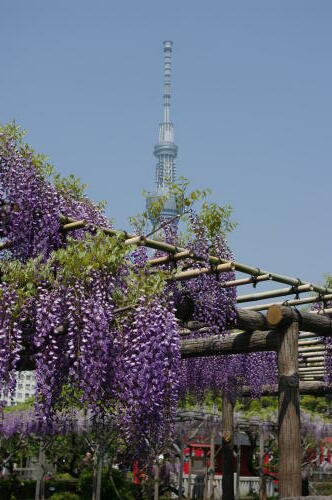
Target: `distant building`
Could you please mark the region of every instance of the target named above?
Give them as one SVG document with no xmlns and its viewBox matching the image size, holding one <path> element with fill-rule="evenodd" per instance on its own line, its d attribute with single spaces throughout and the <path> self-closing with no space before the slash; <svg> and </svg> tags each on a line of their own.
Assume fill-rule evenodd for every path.
<svg viewBox="0 0 332 500">
<path fill-rule="evenodd" d="M 171 62 L 173 42 L 169 41 L 163 42 L 164 52 L 164 82 L 163 105 L 163 120 L 159 126 L 159 137 L 158 142 L 154 148 L 154 154 L 157 159 L 156 172 L 156 188 L 154 193 L 149 194 L 147 201 L 148 210 L 152 202 L 165 195 L 169 192 L 169 185 L 175 182 L 176 176 L 175 160 L 177 156 L 178 147 L 174 144 L 174 135 L 173 124 L 170 120 L 171 79 Z M 169 197 L 165 203 L 160 216 L 161 220 L 174 218 L 179 212 L 177 206 L 175 197 Z M 151 218 L 152 225 L 155 225 L 159 222 L 152 217 Z"/>
<path fill-rule="evenodd" d="M 24 402 L 35 395 L 35 387 L 36 383 L 35 378 L 35 371 L 22 371 L 17 373 L 17 381 L 16 388 L 15 392 L 12 397 L 4 397 L 1 394 L 1 399 L 5 401 L 9 405 L 13 405 Z"/>
</svg>

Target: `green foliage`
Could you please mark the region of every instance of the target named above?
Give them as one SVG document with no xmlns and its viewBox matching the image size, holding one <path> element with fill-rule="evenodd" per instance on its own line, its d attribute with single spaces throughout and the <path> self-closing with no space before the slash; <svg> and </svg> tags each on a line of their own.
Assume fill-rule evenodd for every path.
<svg viewBox="0 0 332 500">
<path fill-rule="evenodd" d="M 4 500 L 6 499 L 11 500 L 28 500 L 34 498 L 35 494 L 35 481 L 29 480 L 20 481 L 14 477 L 7 478 L 0 478 L 0 498 Z"/>
<path fill-rule="evenodd" d="M 178 213 L 182 216 L 182 220 L 186 223 L 186 232 L 180 235 L 180 240 L 185 243 L 188 238 L 188 230 L 190 234 L 190 227 L 185 214 L 197 203 L 202 202 L 199 217 L 207 232 L 208 238 L 212 240 L 221 233 L 224 236 L 236 228 L 238 224 L 231 220 L 233 208 L 229 205 L 221 206 L 214 202 L 210 203 L 206 201 L 207 196 L 212 193 L 210 189 L 196 189 L 189 192 L 189 180 L 181 176 L 176 183 L 169 183 L 164 194 L 152 195 L 146 192 L 143 193 L 148 202 L 148 208 L 141 214 L 129 218 L 129 221 L 138 233 L 143 234 L 148 224 L 149 220 L 153 220 L 157 222 L 164 207 L 167 200 L 171 199 L 175 200 Z"/>
<path fill-rule="evenodd" d="M 72 197 L 77 200 L 84 199 L 85 197 L 85 192 L 88 185 L 81 183 L 80 179 L 71 174 L 67 177 L 62 177 L 59 173 L 55 173 L 53 178 L 54 180 L 54 184 L 56 188 L 59 193 L 66 196 L 68 194 Z"/>
<path fill-rule="evenodd" d="M 242 400 L 238 400 L 235 407 L 235 411 L 239 411 L 246 417 L 251 417 L 256 416 L 259 418 L 266 418 L 274 415 L 278 408 L 278 398 L 274 396 L 265 396 L 258 399 L 243 398 Z M 300 397 L 300 406 L 302 411 L 309 412 L 326 419 L 332 417 L 331 402 L 329 397 L 319 396 L 304 395 Z"/>
<path fill-rule="evenodd" d="M 332 407 L 330 397 L 305 395 L 306 396 L 301 396 L 300 405 L 301 403 L 301 409 L 314 414 L 320 416 L 324 419 L 332 419 Z"/>
<path fill-rule="evenodd" d="M 332 498 L 332 482 L 330 481 L 328 482 L 314 482 L 313 485 L 318 495 L 331 495 Z M 320 498 L 322 497 L 318 497 L 316 498 Z"/>
<path fill-rule="evenodd" d="M 240 413 L 246 418 L 251 418 L 255 417 L 264 420 L 269 420 L 273 419 L 277 410 L 278 406 L 278 401 L 277 397 L 270 397 L 264 396 L 259 399 L 255 399 L 245 398 L 236 402 L 235 411 Z"/>
<path fill-rule="evenodd" d="M 104 234 L 101 230 L 94 235 L 87 234 L 84 240 L 76 240 L 70 237 L 67 242 L 67 246 L 58 250 L 52 254 L 50 261 L 57 264 L 61 278 L 64 283 L 69 283 L 76 279 L 87 280 L 89 279 L 91 271 L 106 270 L 115 273 L 126 255 L 131 249 L 124 245 L 122 237 L 110 237 Z"/>
<path fill-rule="evenodd" d="M 43 263 L 41 258 L 37 256 L 37 258 L 29 260 L 25 263 L 15 260 L 2 261 L 1 265 L 2 277 L 2 281 L 16 288 L 19 297 L 22 301 L 33 296 L 37 293 L 37 288 L 39 283 L 44 281 L 45 282 L 53 283 L 54 279 L 54 276 L 51 265 L 51 261 Z"/>
<path fill-rule="evenodd" d="M 10 413 L 18 411 L 23 411 L 33 409 L 34 399 L 33 397 L 32 397 L 21 403 L 18 403 L 12 406 L 6 406 L 3 408 L 3 412 L 6 413 Z"/>
<path fill-rule="evenodd" d="M 82 465 L 82 459 L 87 451 L 89 450 L 83 435 L 74 432 L 64 435 L 59 435 L 52 437 L 51 446 L 46 447 L 46 453 L 47 461 L 57 465 L 57 473 L 53 480 L 62 481 L 68 481 L 73 480 L 74 477 L 77 478 L 79 469 Z"/>
<path fill-rule="evenodd" d="M 177 209 L 180 214 L 184 214 L 186 210 L 192 207 L 194 203 L 205 199 L 210 192 L 210 189 L 196 189 L 188 193 L 189 180 L 180 176 L 177 183 L 170 183 L 167 185 L 167 189 L 164 194 L 151 198 L 149 194 L 145 192 L 143 193 L 146 198 L 149 199 L 149 205 L 147 210 L 142 215 L 143 220 L 147 221 L 149 219 L 158 220 L 167 200 L 171 199 L 175 200 Z"/>
<path fill-rule="evenodd" d="M 89 282 L 92 271 L 108 271 L 115 274 L 123 263 L 124 259 L 133 247 L 124 244 L 124 239 L 123 235 L 111 237 L 100 231 L 93 235 L 87 233 L 85 239 L 79 240 L 68 238 L 66 247 L 53 252 L 47 262 L 43 262 L 41 258 L 30 259 L 25 264 L 15 260 L 2 262 L 2 281 L 14 286 L 17 291 L 18 297 L 17 307 L 14 313 L 15 317 L 19 315 L 22 308 L 27 300 L 38 293 L 38 286 L 42 283 L 46 283 L 50 286 L 55 287 L 59 285 L 65 286 L 78 280 Z M 115 290 L 113 298 L 118 306 L 132 305 L 136 303 L 138 298 L 143 295 L 152 298 L 161 293 L 165 284 L 165 277 L 163 272 L 147 273 L 144 268 L 138 271 L 130 268 L 127 278 L 129 292 L 124 296 L 122 292 Z"/>
<path fill-rule="evenodd" d="M 215 203 L 211 203 L 203 202 L 201 210 L 199 216 L 203 224 L 207 230 L 207 234 L 210 240 L 212 240 L 219 234 L 225 235 L 233 230 L 237 227 L 237 223 L 232 222 L 230 218 L 233 210 L 230 205 L 221 206 Z"/>
<path fill-rule="evenodd" d="M 62 473 L 57 473 L 54 477 L 55 480 L 71 480 L 74 478 L 67 472 L 60 472 Z M 57 436 L 57 438 L 61 437 L 62 436 Z M 53 447 L 53 442 L 52 444 L 52 449 Z M 67 450 L 66 451 L 67 453 Z"/>
<path fill-rule="evenodd" d="M 130 483 L 124 474 L 120 470 L 112 469 L 111 471 L 104 469 L 102 473 L 101 492 L 101 500 L 116 499 L 120 496 L 121 500 L 134 500 L 134 485 Z M 91 470 L 87 469 L 82 472 L 82 473 L 79 479 L 79 489 L 82 500 L 90 500 L 92 495 L 93 474 Z"/>
<path fill-rule="evenodd" d="M 325 281 L 325 286 L 331 288 L 332 288 L 332 275 L 328 274 L 326 274 L 324 275 Z"/>
<path fill-rule="evenodd" d="M 57 493 L 51 496 L 50 499 L 51 500 L 80 500 L 80 498 L 77 494 L 69 492 L 63 492 L 61 493 Z"/>
<path fill-rule="evenodd" d="M 11 140 L 15 141 L 19 146 L 23 146 L 23 139 L 26 135 L 26 131 L 16 124 L 15 120 L 4 125 L 0 124 L 0 146 L 4 145 L 6 141 Z"/>
</svg>

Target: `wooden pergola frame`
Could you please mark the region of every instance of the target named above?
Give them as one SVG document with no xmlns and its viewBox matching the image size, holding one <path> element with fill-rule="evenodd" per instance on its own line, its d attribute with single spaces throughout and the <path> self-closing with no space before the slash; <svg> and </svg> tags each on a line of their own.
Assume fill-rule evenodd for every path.
<svg viewBox="0 0 332 500">
<path fill-rule="evenodd" d="M 237 309 L 237 327 L 244 331 L 224 336 L 207 336 L 181 340 L 181 354 L 182 358 L 235 354 L 264 351 L 273 351 L 277 352 L 278 374 L 278 387 L 263 388 L 265 393 L 274 394 L 278 391 L 279 399 L 278 423 L 279 459 L 279 490 L 280 498 L 287 496 L 300 496 L 301 490 L 300 393 L 313 394 L 324 394 L 332 392 L 332 387 L 314 379 L 324 379 L 325 371 L 325 346 L 321 338 L 332 336 L 332 319 L 324 313 L 325 303 L 332 298 L 332 289 L 302 280 L 253 267 L 234 261 L 229 261 L 210 255 L 206 260 L 210 266 L 171 272 L 168 279 L 177 281 L 191 279 L 203 274 L 221 273 L 233 270 L 250 276 L 220 283 L 221 287 L 231 287 L 270 281 L 288 285 L 288 288 L 275 289 L 263 292 L 237 296 L 237 303 L 244 303 L 271 298 L 295 296 L 293 300 L 248 306 L 244 309 Z M 165 256 L 148 260 L 151 267 L 183 260 L 195 262 L 204 260 L 187 249 L 177 247 L 168 243 L 149 239 L 142 235 L 132 235 L 125 232 L 107 229 L 102 229 L 107 235 L 123 235 L 126 244 L 131 245 L 144 246 L 165 252 Z M 223 499 L 230 500 L 234 498 L 232 461 L 234 426 L 233 417 L 234 401 L 226 392 L 223 396 L 222 422 L 223 426 L 223 451 L 225 459 L 225 466 L 223 476 Z M 292 309 L 292 305 L 310 304 L 317 302 L 323 302 L 323 314 L 307 313 Z M 87 221 L 62 218 L 63 230 L 70 231 L 87 226 Z M 206 333 L 208 329 L 201 324 L 197 333 Z M 300 298 L 300 294 L 314 291 L 314 295 Z M 243 396 L 248 392 L 248 388 L 243 388 Z M 267 310 L 266 316 L 257 311 Z M 183 329 L 183 335 L 190 332 Z M 330 308 L 326 313 L 332 313 Z"/>
<path fill-rule="evenodd" d="M 183 337 L 192 330 L 182 329 L 181 358 L 200 357 L 268 351 L 277 352 L 278 372 L 278 387 L 263 387 L 264 394 L 279 394 L 278 434 L 279 448 L 279 490 L 280 498 L 287 496 L 299 496 L 301 492 L 301 452 L 300 429 L 300 391 L 305 394 L 326 394 L 332 392 L 332 387 L 317 379 L 324 379 L 325 371 L 324 357 L 325 347 L 321 338 L 332 336 L 332 320 L 327 314 L 332 312 L 332 308 L 324 309 L 326 301 L 332 300 L 332 289 L 302 280 L 253 267 L 234 261 L 229 261 L 210 255 L 205 259 L 189 250 L 168 243 L 147 238 L 143 235 L 131 235 L 124 231 L 95 227 L 110 236 L 122 235 L 127 245 L 143 246 L 165 252 L 164 256 L 148 260 L 148 264 L 151 268 L 176 261 L 203 262 L 202 267 L 170 272 L 167 279 L 177 281 L 192 279 L 200 275 L 222 273 L 233 270 L 248 275 L 248 277 L 223 282 L 219 285 L 225 288 L 265 282 L 284 283 L 288 288 L 274 289 L 269 291 L 238 296 L 237 302 L 241 304 L 270 298 L 295 296 L 293 300 L 248 306 L 243 309 L 237 309 L 237 326 L 241 332 L 223 336 L 212 335 L 190 339 Z M 232 462 L 234 429 L 233 416 L 234 400 L 228 395 L 224 393 L 222 414 L 223 432 L 223 451 L 225 459 L 225 466 L 223 476 L 223 500 L 234 500 Z M 91 228 L 91 224 L 84 220 L 77 220 L 67 217 L 61 217 L 63 231 L 68 232 L 86 227 Z M 295 310 L 289 306 L 323 302 L 323 309 L 317 314 Z M 197 333 L 205 333 L 209 330 L 201 324 Z M 299 294 L 312 292 L 315 294 L 300 299 Z M 9 248 L 12 243 L 8 241 L 1 244 L 1 248 Z M 243 388 L 242 395 L 248 394 L 248 388 Z M 267 315 L 257 312 L 261 310 L 267 310 Z M 127 310 L 130 306 L 119 310 Z"/>
</svg>

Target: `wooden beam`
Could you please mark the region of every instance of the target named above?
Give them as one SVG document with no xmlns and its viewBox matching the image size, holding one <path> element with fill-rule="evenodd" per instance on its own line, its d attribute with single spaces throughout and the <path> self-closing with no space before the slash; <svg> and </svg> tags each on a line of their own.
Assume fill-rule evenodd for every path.
<svg viewBox="0 0 332 500">
<path fill-rule="evenodd" d="M 235 323 L 237 329 L 245 331 L 262 330 L 269 330 L 270 327 L 267 321 L 266 315 L 259 312 L 253 311 L 243 308 L 236 308 L 236 318 Z M 193 330 L 204 333 L 209 332 L 210 329 L 202 323 L 195 321 L 189 321 L 186 323 L 188 327 L 187 329 L 182 329 L 180 332 L 189 333 Z"/>
<path fill-rule="evenodd" d="M 269 330 L 269 327 L 266 316 L 261 313 L 255 311 L 251 311 L 241 308 L 237 308 L 236 313 L 236 326 L 241 330 L 249 331 L 258 330 Z"/>
<path fill-rule="evenodd" d="M 222 487 L 222 500 L 234 500 L 234 480 L 233 459 L 234 437 L 234 407 L 235 401 L 229 392 L 224 391 L 222 397 L 222 450 L 223 464 Z"/>
<path fill-rule="evenodd" d="M 318 381 L 306 382 L 300 381 L 299 388 L 301 395 L 319 395 L 332 394 L 332 385 L 325 384 L 324 382 Z M 262 388 L 262 395 L 278 395 L 278 385 L 264 385 Z M 244 397 L 252 395 L 252 388 L 245 386 L 241 388 L 240 395 Z"/>
<path fill-rule="evenodd" d="M 309 332 L 314 333 L 320 336 L 332 336 L 332 322 L 330 318 L 324 316 L 316 315 L 282 306 L 274 305 L 268 309 L 267 316 L 267 321 L 271 328 L 275 328 L 282 325 L 289 324 L 293 321 L 299 322 L 300 328 Z"/>
<path fill-rule="evenodd" d="M 262 331 L 255 331 L 253 332 L 244 332 L 222 336 L 216 335 L 191 339 L 181 340 L 181 358 L 200 357 L 233 354 L 238 354 L 252 352 L 275 351 L 277 347 L 277 338 L 278 336 L 276 332 Z"/>
<path fill-rule="evenodd" d="M 299 326 L 297 321 L 292 322 L 280 327 L 277 337 L 278 341 L 277 355 L 278 359 L 279 397 L 278 420 L 279 464 L 279 492 L 280 498 L 301 496 L 301 454 L 300 419 L 299 392 L 298 357 L 297 348 Z"/>
</svg>

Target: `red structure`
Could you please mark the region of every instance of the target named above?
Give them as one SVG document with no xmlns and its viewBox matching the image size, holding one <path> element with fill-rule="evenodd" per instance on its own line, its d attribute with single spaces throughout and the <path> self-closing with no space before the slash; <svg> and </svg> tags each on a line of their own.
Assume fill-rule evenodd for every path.
<svg viewBox="0 0 332 500">
<path fill-rule="evenodd" d="M 205 472 L 210 466 L 210 460 L 211 448 L 210 444 L 204 436 L 195 436 L 195 442 L 188 443 L 187 447 L 184 450 L 184 465 L 183 470 L 184 474 L 200 474 Z M 240 475 L 245 476 L 254 476 L 253 472 L 250 470 L 250 466 L 253 450 L 248 438 L 244 435 L 240 434 L 241 438 L 240 469 Z M 223 470 L 223 459 L 222 454 L 221 441 L 216 440 L 215 445 L 215 475 L 222 474 Z M 236 456 L 233 457 L 233 464 L 234 472 L 236 472 Z M 191 472 L 190 469 L 190 463 L 191 465 Z"/>
</svg>

